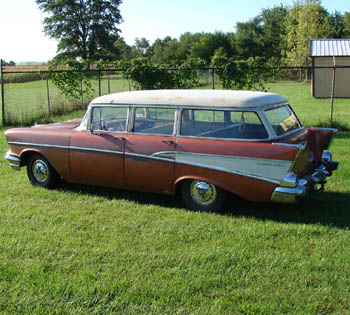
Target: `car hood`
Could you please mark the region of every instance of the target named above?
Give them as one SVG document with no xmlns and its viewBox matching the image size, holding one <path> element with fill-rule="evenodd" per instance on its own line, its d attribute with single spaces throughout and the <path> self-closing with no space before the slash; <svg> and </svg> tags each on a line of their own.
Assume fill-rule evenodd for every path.
<svg viewBox="0 0 350 315">
<path fill-rule="evenodd" d="M 32 127 L 32 128 L 49 129 L 73 129 L 79 126 L 82 119 L 83 118 L 78 118 L 63 122 L 58 123 L 42 124 L 37 124 L 33 126 Z"/>
</svg>

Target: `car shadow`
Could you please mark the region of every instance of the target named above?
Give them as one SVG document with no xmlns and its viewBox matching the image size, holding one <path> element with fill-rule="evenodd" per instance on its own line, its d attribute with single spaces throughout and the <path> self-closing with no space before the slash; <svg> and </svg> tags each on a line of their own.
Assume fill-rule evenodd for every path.
<svg viewBox="0 0 350 315">
<path fill-rule="evenodd" d="M 340 228 L 350 228 L 350 194 L 326 192 L 320 193 L 312 193 L 304 197 L 294 204 L 268 203 L 257 203 L 251 202 L 237 198 L 231 198 L 228 208 L 221 214 L 238 217 L 252 217 L 261 220 L 270 220 L 283 223 L 310 224 L 318 224 L 330 226 L 334 226 Z"/>
<path fill-rule="evenodd" d="M 179 198 L 166 195 L 127 190 L 110 188 L 94 186 L 75 184 L 68 183 L 64 181 L 60 184 L 59 190 L 69 191 L 80 194 L 97 196 L 108 199 L 108 200 L 123 199 L 141 204 L 153 204 L 158 206 L 176 208 L 184 208 Z"/>
<path fill-rule="evenodd" d="M 350 194 L 327 192 L 310 194 L 301 199 L 295 204 L 267 203 L 258 203 L 245 200 L 233 196 L 229 198 L 224 210 L 212 213 L 215 215 L 222 215 L 232 217 L 239 217 L 254 218 L 260 220 L 270 220 L 282 223 L 311 224 L 318 224 L 343 228 L 350 228 Z M 99 196 L 110 200 L 117 199 L 123 199 L 141 204 L 147 204 L 178 209 L 185 209 L 185 211 L 192 211 L 185 208 L 181 201 L 178 197 L 148 193 L 90 186 L 62 182 L 59 189 L 74 192 L 80 194 Z"/>
</svg>

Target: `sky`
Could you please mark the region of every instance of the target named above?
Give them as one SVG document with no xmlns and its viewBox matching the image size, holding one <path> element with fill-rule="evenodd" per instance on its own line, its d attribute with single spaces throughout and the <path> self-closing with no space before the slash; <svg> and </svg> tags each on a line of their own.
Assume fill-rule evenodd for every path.
<svg viewBox="0 0 350 315">
<path fill-rule="evenodd" d="M 133 45 L 135 38 L 145 37 L 152 44 L 155 39 L 169 36 L 176 38 L 188 31 L 192 33 L 199 32 L 213 32 L 217 31 L 234 32 L 236 22 L 245 22 L 261 13 L 262 9 L 270 8 L 282 4 L 289 7 L 293 4 L 293 0 L 209 0 L 123 0 L 120 9 L 123 20 L 119 27 L 122 31 L 121 35 L 129 45 Z M 54 57 L 57 49 L 57 42 L 44 35 L 42 22 L 44 17 L 34 0 L 0 0 L 0 58 L 7 61 L 24 62 L 36 61 L 45 62 Z M 343 13 L 350 10 L 350 0 L 323 0 L 321 5 L 330 12 L 337 10 Z"/>
</svg>

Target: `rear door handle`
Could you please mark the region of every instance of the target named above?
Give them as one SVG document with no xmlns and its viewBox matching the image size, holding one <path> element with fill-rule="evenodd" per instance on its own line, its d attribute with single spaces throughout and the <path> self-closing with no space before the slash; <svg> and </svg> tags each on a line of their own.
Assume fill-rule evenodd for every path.
<svg viewBox="0 0 350 315">
<path fill-rule="evenodd" d="M 170 145 L 174 144 L 174 141 L 168 140 L 161 140 L 161 142 L 166 144 Z"/>
</svg>

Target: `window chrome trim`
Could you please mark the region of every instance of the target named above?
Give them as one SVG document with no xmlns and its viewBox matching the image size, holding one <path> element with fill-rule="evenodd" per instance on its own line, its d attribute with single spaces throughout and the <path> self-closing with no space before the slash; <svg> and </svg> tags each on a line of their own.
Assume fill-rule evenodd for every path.
<svg viewBox="0 0 350 315">
<path fill-rule="evenodd" d="M 264 142 L 269 143 L 270 138 L 258 139 L 250 139 L 232 138 L 224 138 L 206 137 L 190 136 L 182 135 L 177 135 L 177 138 L 186 138 L 195 139 L 206 140 L 204 139 L 213 140 L 223 141 L 246 142 Z"/>
</svg>

